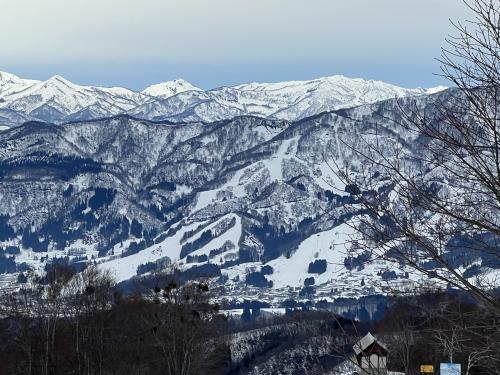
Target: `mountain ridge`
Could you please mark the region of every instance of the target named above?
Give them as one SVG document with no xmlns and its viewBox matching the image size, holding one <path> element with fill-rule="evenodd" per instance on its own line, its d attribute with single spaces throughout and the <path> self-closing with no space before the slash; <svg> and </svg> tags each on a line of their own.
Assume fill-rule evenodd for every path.
<svg viewBox="0 0 500 375">
<path fill-rule="evenodd" d="M 186 122 L 195 121 L 210 122 L 247 115 L 293 121 L 316 113 L 370 103 L 395 97 L 416 96 L 441 91 L 443 87 L 428 89 L 406 89 L 379 81 L 350 78 L 338 75 L 307 81 L 294 81 L 271 83 L 250 83 L 233 86 L 224 86 L 208 90 L 203 90 L 182 79 L 178 79 L 149 86 L 141 91 L 135 91 L 120 87 L 84 86 L 75 84 L 57 74 L 45 81 L 26 80 L 9 73 L 0 73 L 0 126 L 16 126 L 28 120 L 38 120 L 59 123 L 110 117 L 120 114 L 129 114 L 135 117 L 150 120 L 167 120 L 175 122 Z"/>
</svg>

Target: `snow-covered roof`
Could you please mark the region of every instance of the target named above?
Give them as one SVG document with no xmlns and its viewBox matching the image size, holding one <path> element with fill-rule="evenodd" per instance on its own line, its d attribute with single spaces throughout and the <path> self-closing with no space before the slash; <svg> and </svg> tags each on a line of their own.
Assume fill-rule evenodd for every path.
<svg viewBox="0 0 500 375">
<path fill-rule="evenodd" d="M 385 350 L 387 349 L 381 344 L 381 343 L 377 341 L 373 335 L 369 332 L 359 341 L 355 344 L 354 344 L 353 348 L 357 356 L 359 354 L 369 347 L 374 343 L 376 343 Z"/>
</svg>

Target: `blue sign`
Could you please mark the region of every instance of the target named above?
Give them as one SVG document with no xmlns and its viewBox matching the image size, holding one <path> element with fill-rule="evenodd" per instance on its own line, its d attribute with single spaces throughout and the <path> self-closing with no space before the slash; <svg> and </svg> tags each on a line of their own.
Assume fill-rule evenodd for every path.
<svg viewBox="0 0 500 375">
<path fill-rule="evenodd" d="M 440 366 L 440 375 L 461 375 L 461 364 L 449 363 L 441 363 Z"/>
</svg>

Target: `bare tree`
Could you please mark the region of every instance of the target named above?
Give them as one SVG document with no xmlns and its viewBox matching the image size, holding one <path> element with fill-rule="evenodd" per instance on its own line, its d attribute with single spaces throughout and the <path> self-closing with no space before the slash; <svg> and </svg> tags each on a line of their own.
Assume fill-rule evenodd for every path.
<svg viewBox="0 0 500 375">
<path fill-rule="evenodd" d="M 500 2 L 493 0 L 472 0 L 464 2 L 474 16 L 471 21 L 453 23 L 458 35 L 447 38 L 448 47 L 441 52 L 442 75 L 452 82 L 452 88 L 431 98 L 422 98 L 399 100 L 399 115 L 383 119 L 412 139 L 411 147 L 401 142 L 387 143 L 387 137 L 383 142 L 378 131 L 354 144 L 349 140 L 341 140 L 365 160 L 373 168 L 354 174 L 349 168 L 333 167 L 345 184 L 356 187 L 352 192 L 365 211 L 354 225 L 364 238 L 364 246 L 379 258 L 404 263 L 444 284 L 464 290 L 486 307 L 500 314 L 500 301 L 493 291 L 500 285 L 500 280 L 490 273 L 488 277 L 472 277 L 462 270 L 473 265 L 486 271 L 496 268 L 500 265 L 500 32 Z"/>
<path fill-rule="evenodd" d="M 215 360 L 217 351 L 220 347 L 213 322 L 218 319 L 218 307 L 210 302 L 209 287 L 204 281 L 190 281 L 182 283 L 178 280 L 175 268 L 171 267 L 169 275 L 156 275 L 157 282 L 164 284 L 155 286 L 151 297 L 153 302 L 145 304 L 146 309 L 143 314 L 141 325 L 151 333 L 153 345 L 161 355 L 164 370 L 165 374 L 180 375 L 192 375 L 209 372 Z"/>
<path fill-rule="evenodd" d="M 96 266 L 92 266 L 77 274 L 69 281 L 64 290 L 64 305 L 67 311 L 66 315 L 70 317 L 74 323 L 74 332 L 75 338 L 74 342 L 78 373 L 88 373 L 94 371 L 101 374 L 103 366 L 103 354 L 105 350 L 105 337 L 107 325 L 107 320 L 108 314 L 115 302 L 115 282 L 109 271 L 99 270 Z"/>
</svg>

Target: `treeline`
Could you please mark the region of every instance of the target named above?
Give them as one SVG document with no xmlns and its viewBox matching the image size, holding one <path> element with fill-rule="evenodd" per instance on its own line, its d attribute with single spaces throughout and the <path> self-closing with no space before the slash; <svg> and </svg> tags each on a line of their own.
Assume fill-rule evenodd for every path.
<svg viewBox="0 0 500 375">
<path fill-rule="evenodd" d="M 207 284 L 192 281 L 181 286 L 172 279 L 156 286 L 148 296 L 137 294 L 125 297 L 116 289 L 110 275 L 91 267 L 77 274 L 68 266 L 56 265 L 41 278 L 15 293 L 3 296 L 1 303 L 0 338 L 0 374 L 43 374 L 187 374 L 218 373 L 224 370 L 230 359 L 228 348 L 222 341 L 216 339 L 223 320 L 215 305 L 209 303 Z"/>
<path fill-rule="evenodd" d="M 3 295 L 0 304 L 0 374 L 5 375 L 15 374 L 42 375 L 75 374 L 180 375 L 212 374 L 229 375 L 244 374 L 261 365 L 269 366 L 275 356 L 289 356 L 290 361 L 278 364 L 285 370 L 290 366 L 314 368 L 314 373 L 335 367 L 341 359 L 326 352 L 336 332 L 353 332 L 351 320 L 338 318 L 329 313 L 297 308 L 282 316 L 267 316 L 260 312 L 261 304 L 254 302 L 244 304 L 243 315 L 232 318 L 220 313 L 217 305 L 210 302 L 211 293 L 207 283 L 182 278 L 180 273 L 160 274 L 157 279 L 127 295 L 121 293 L 108 273 L 91 266 L 78 274 L 68 264 L 58 263 L 47 269 L 44 276 L 29 280 L 20 291 Z"/>
<path fill-rule="evenodd" d="M 91 266 L 78 274 L 66 263 L 56 263 L 47 268 L 44 276 L 27 280 L 19 291 L 3 295 L 0 304 L 0 374 L 50 375 L 67 374 L 153 374 L 217 374 L 226 375 L 250 373 L 257 366 L 270 375 L 274 370 L 286 373 L 296 368 L 298 374 L 322 374 L 351 359 L 353 344 L 370 330 L 386 345 L 389 352 L 388 369 L 417 375 L 421 364 L 432 364 L 437 368 L 441 362 L 460 362 L 465 374 L 499 374 L 500 318 L 460 295 L 430 294 L 392 299 L 384 317 L 379 321 L 356 321 L 339 317 L 325 309 L 301 303 L 289 304 L 285 315 L 271 316 L 260 309 L 269 305 L 250 300 L 233 308 L 242 308 L 243 315 L 230 318 L 220 313 L 218 305 L 211 302 L 212 293 L 207 283 L 194 279 L 196 275 L 186 276 L 179 272 L 163 273 L 123 295 L 109 274 Z M 264 275 L 272 272 L 271 267 L 262 270 Z"/>
</svg>

